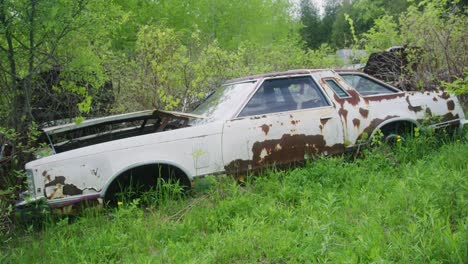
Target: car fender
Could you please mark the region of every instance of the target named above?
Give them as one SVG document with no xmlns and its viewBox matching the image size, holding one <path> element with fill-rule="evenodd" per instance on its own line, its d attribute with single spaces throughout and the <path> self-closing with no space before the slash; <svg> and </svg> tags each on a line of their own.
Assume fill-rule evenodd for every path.
<svg viewBox="0 0 468 264">
<path fill-rule="evenodd" d="M 115 172 L 112 176 L 108 178 L 105 184 L 104 184 L 100 193 L 100 196 L 103 198 L 109 187 L 116 178 L 126 171 L 140 166 L 156 164 L 165 165 L 169 165 L 177 168 L 181 170 L 187 177 L 190 181 L 192 181 L 194 177 L 194 176 L 189 173 L 189 170 L 182 165 L 176 162 L 171 160 L 160 159 L 158 160 L 152 160 L 144 161 L 125 166 Z"/>
<path fill-rule="evenodd" d="M 369 140 L 374 136 L 376 132 L 386 125 L 397 122 L 409 122 L 413 124 L 417 127 L 421 126 L 419 125 L 421 124 L 417 121 L 413 119 L 409 118 L 396 117 L 384 121 L 377 126 L 373 131 L 369 138 Z"/>
</svg>

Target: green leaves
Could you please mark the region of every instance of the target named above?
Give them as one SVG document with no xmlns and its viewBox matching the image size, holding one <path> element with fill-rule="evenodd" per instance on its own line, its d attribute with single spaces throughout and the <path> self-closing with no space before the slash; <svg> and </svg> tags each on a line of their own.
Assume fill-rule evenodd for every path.
<svg viewBox="0 0 468 264">
<path fill-rule="evenodd" d="M 380 18 L 379 18 L 374 21 L 374 26 L 368 31 L 361 36 L 363 36 L 361 40 L 368 55 L 372 53 L 385 50 L 393 46 L 400 46 L 404 44 L 398 28 L 399 27 L 395 20 L 392 16 L 386 15 Z"/>
</svg>

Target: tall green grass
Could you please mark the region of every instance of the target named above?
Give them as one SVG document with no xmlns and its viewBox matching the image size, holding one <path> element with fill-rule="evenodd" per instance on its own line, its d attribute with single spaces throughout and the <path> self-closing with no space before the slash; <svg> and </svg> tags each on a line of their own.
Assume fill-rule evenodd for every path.
<svg viewBox="0 0 468 264">
<path fill-rule="evenodd" d="M 305 166 L 287 171 L 270 171 L 258 177 L 248 179 L 244 187 L 227 177 L 215 180 L 210 177 L 200 180 L 196 193 L 188 198 L 157 196 L 157 206 L 141 208 L 137 201 L 127 202 L 115 209 L 102 211 L 90 207 L 77 219 L 71 223 L 66 219 L 50 222 L 40 231 L 29 230 L 18 232 L 17 236 L 3 245 L 0 263 L 258 263 L 364 263 L 468 263 L 468 204 L 467 200 L 468 146 L 467 142 L 449 142 L 441 146 L 437 139 L 432 142 L 427 137 L 408 139 L 392 148 L 382 147 L 364 151 L 361 158 L 344 157 L 318 158 Z"/>
</svg>

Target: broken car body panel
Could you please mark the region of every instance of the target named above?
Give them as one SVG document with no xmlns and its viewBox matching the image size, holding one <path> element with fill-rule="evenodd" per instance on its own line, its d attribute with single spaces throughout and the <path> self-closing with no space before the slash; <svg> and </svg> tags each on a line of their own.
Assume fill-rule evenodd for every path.
<svg viewBox="0 0 468 264">
<path fill-rule="evenodd" d="M 28 163 L 26 169 L 30 184 L 30 200 L 46 199 L 50 206 L 63 206 L 87 199 L 103 197 L 111 184 L 118 176 L 132 168 L 148 164 L 161 164 L 174 166 L 182 171 L 190 181 L 199 176 L 218 173 L 243 174 L 272 165 L 285 165 L 303 161 L 311 155 L 341 153 L 364 142 L 382 127 L 393 122 L 408 122 L 417 126 L 424 120 L 436 120 L 434 127 L 449 125 L 462 126 L 466 121 L 458 99 L 444 92 L 403 92 L 363 73 L 326 70 L 297 70 L 279 73 L 251 76 L 230 81 L 210 96 L 191 114 L 163 111 L 146 111 L 90 120 L 78 125 L 74 124 L 43 129 L 53 154 Z M 28 201 L 22 201 L 17 206 L 25 205 Z"/>
</svg>

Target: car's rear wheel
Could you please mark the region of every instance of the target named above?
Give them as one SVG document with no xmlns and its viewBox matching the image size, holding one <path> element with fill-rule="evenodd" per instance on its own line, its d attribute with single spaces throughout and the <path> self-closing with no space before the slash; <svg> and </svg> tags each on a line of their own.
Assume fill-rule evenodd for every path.
<svg viewBox="0 0 468 264">
<path fill-rule="evenodd" d="M 384 141 L 386 144 L 393 145 L 397 143 L 398 142 L 404 142 L 406 137 L 411 134 L 414 130 L 415 124 L 405 121 L 403 122 L 397 122 L 391 123 L 386 125 L 381 128 L 381 133 L 382 131 Z"/>
</svg>

